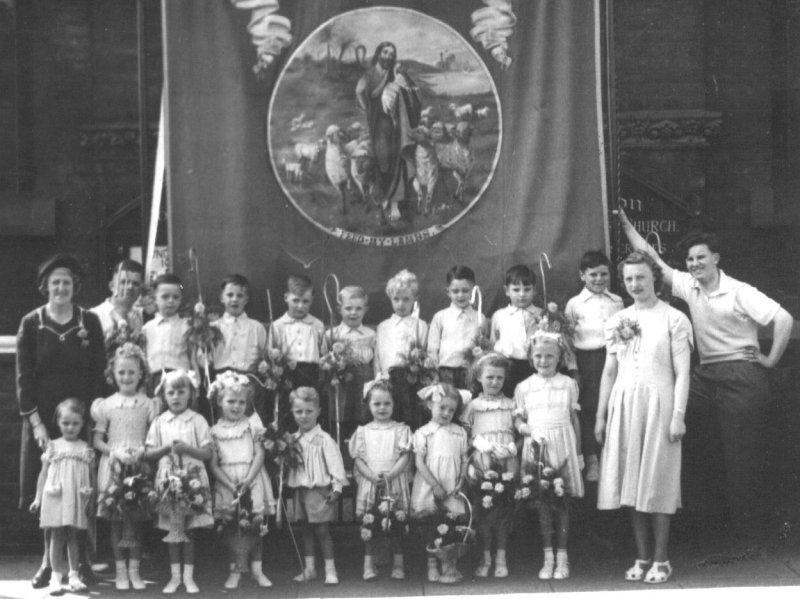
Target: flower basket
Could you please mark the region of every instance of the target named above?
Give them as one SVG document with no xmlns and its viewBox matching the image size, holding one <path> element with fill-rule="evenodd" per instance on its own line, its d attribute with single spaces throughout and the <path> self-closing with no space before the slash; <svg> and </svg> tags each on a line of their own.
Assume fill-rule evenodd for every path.
<svg viewBox="0 0 800 599">
<path fill-rule="evenodd" d="M 437 526 L 438 537 L 425 548 L 428 554 L 440 560 L 442 565 L 442 573 L 438 582 L 447 583 L 456 583 L 462 578 L 457 569 L 457 560 L 469 552 L 475 541 L 475 532 L 472 528 L 473 518 L 473 510 L 469 500 L 463 493 L 459 492 L 457 495 L 467 507 L 466 523 L 463 516 L 455 516 L 445 512 Z"/>
<path fill-rule="evenodd" d="M 136 523 L 150 518 L 150 512 L 154 498 L 156 494 L 148 477 L 146 467 L 142 464 L 124 464 L 115 460 L 111 467 L 111 475 L 108 486 L 101 493 L 99 502 L 100 508 L 100 515 L 122 523 L 122 537 L 119 544 L 119 548 L 130 548 L 139 546 L 140 542 L 136 534 Z"/>
<path fill-rule="evenodd" d="M 157 508 L 159 513 L 169 518 L 169 531 L 163 541 L 167 543 L 180 543 L 190 541 L 189 537 L 185 534 L 186 518 L 193 513 L 202 513 L 210 499 L 209 489 L 204 485 L 200 475 L 200 468 L 194 465 L 187 468 L 183 467 L 182 457 L 171 454 L 172 467 L 167 477 L 161 484 L 161 493 Z"/>
<path fill-rule="evenodd" d="M 360 524 L 360 536 L 364 542 L 379 543 L 376 547 L 384 554 L 388 555 L 390 540 L 397 539 L 401 541 L 409 532 L 408 512 L 398 507 L 396 498 L 389 493 L 387 481 L 382 478 L 375 488 L 375 499 L 372 509 L 362 516 Z"/>
</svg>

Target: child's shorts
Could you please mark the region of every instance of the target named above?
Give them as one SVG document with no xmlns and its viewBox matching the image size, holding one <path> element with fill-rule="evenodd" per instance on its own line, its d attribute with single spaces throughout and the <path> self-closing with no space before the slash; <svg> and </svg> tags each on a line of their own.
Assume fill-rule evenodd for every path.
<svg viewBox="0 0 800 599">
<path fill-rule="evenodd" d="M 336 503 L 327 503 L 326 500 L 332 489 L 330 485 L 326 487 L 314 487 L 310 488 L 302 487 L 294 489 L 292 500 L 287 507 L 287 515 L 290 521 L 294 522 L 301 521 L 306 521 L 310 524 L 330 522 L 336 520 Z"/>
</svg>

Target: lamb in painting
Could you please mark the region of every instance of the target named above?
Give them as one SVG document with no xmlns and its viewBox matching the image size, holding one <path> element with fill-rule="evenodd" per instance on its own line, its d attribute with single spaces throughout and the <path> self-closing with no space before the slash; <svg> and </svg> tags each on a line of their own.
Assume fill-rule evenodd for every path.
<svg viewBox="0 0 800 599">
<path fill-rule="evenodd" d="M 374 201 L 373 196 L 373 189 L 376 179 L 376 163 L 372 150 L 371 143 L 369 139 L 359 141 L 350 155 L 350 174 L 365 204 L 365 212 L 369 212 L 373 206 Z"/>
<path fill-rule="evenodd" d="M 434 124 L 431 133 L 441 170 L 450 172 L 457 183 L 453 197 L 459 204 L 463 204 L 463 198 L 464 188 L 474 162 L 472 150 L 470 144 L 473 128 L 468 122 L 460 121 L 456 125 L 452 138 L 445 133 L 445 126 L 438 122 Z"/>
<path fill-rule="evenodd" d="M 295 183 L 303 182 L 302 181 L 304 174 L 302 163 L 297 161 L 284 161 L 283 164 L 284 175 L 287 181 Z"/>
<path fill-rule="evenodd" d="M 317 162 L 320 157 L 325 146 L 324 144 L 324 140 L 319 140 L 314 142 L 297 142 L 294 146 L 294 155 L 300 162 L 304 171 L 308 173 L 311 165 Z"/>
<path fill-rule="evenodd" d="M 325 170 L 328 180 L 339 193 L 341 202 L 341 212 L 346 215 L 346 190 L 349 180 L 349 160 L 343 146 L 344 140 L 344 135 L 339 126 L 334 124 L 329 126 L 326 130 L 325 135 Z"/>
<path fill-rule="evenodd" d="M 473 107 L 471 103 L 468 103 L 460 106 L 454 103 L 450 103 L 448 107 L 458 121 L 468 121 L 472 118 L 473 114 Z"/>
<path fill-rule="evenodd" d="M 490 112 L 490 109 L 487 105 L 476 110 L 475 113 L 476 118 L 480 119 L 484 119 L 488 117 Z"/>
<path fill-rule="evenodd" d="M 439 175 L 439 160 L 434 147 L 431 141 L 428 129 L 422 125 L 411 131 L 411 137 L 416 142 L 415 153 L 415 162 L 416 172 L 413 182 L 413 186 L 417 196 L 417 213 L 430 214 L 433 195 Z"/>
</svg>

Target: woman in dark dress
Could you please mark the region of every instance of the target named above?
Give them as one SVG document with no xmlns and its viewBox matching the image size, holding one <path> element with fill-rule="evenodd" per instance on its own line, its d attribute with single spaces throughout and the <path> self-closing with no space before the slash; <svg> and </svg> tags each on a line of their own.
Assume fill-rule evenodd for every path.
<svg viewBox="0 0 800 599">
<path fill-rule="evenodd" d="M 36 482 L 41 466 L 41 454 L 50 440 L 60 435 L 55 420 L 55 408 L 61 400 L 72 397 L 84 403 L 88 415 L 90 403 L 103 394 L 105 360 L 104 343 L 101 325 L 96 315 L 73 304 L 73 294 L 79 285 L 82 270 L 76 259 L 66 254 L 57 254 L 40 265 L 37 280 L 40 291 L 48 299 L 47 303 L 23 317 L 17 336 L 17 394 L 23 423 L 20 460 L 20 509 L 28 508 L 35 495 Z M 48 535 L 45 531 L 45 547 L 42 565 L 32 581 L 34 588 L 48 586 L 50 575 L 48 552 Z M 87 560 L 82 559 L 81 573 L 83 578 L 92 576 Z M 87 439 L 91 429 L 87 422 L 83 432 Z M 81 558 L 85 558 L 85 543 L 83 549 Z"/>
</svg>

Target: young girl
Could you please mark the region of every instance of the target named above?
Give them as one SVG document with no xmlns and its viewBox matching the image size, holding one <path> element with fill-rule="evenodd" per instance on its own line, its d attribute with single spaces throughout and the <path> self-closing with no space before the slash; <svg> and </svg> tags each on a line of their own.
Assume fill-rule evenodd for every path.
<svg viewBox="0 0 800 599">
<path fill-rule="evenodd" d="M 108 381 L 116 385 L 118 391 L 109 397 L 95 400 L 91 408 L 91 416 L 95 423 L 93 447 L 100 453 L 98 472 L 98 489 L 103 492 L 113 483 L 118 484 L 114 471 L 125 466 L 134 466 L 140 473 L 144 454 L 144 444 L 149 426 L 158 415 L 158 404 L 155 399 L 147 397 L 143 390 L 147 369 L 144 353 L 138 345 L 128 342 L 118 348 L 110 360 L 107 370 Z M 123 525 L 119 514 L 113 511 L 101 500 L 98 507 L 97 516 L 111 520 L 111 540 L 116 566 L 115 586 L 117 590 L 128 590 L 132 584 L 134 589 L 141 590 L 146 587 L 139 574 L 139 567 L 141 556 L 141 523 L 137 522 L 135 529 L 136 546 L 130 547 L 130 559 L 126 570 L 125 551 L 120 547 Z"/>
<path fill-rule="evenodd" d="M 360 287 L 348 286 L 341 289 L 338 298 L 339 311 L 343 321 L 327 334 L 327 347 L 333 347 L 336 341 L 342 341 L 350 344 L 356 363 L 351 380 L 344 382 L 342 386 L 343 401 L 340 405 L 340 427 L 342 439 L 349 439 L 362 419 L 362 395 L 365 383 L 372 379 L 373 369 L 372 365 L 375 343 L 375 331 L 363 325 L 363 320 L 368 308 L 366 292 Z"/>
<path fill-rule="evenodd" d="M 319 542 L 325 565 L 325 585 L 339 584 L 334 559 L 333 543 L 328 524 L 335 519 L 337 503 L 343 487 L 348 484 L 341 453 L 337 444 L 317 423 L 320 413 L 319 396 L 316 390 L 310 387 L 299 387 L 290 394 L 290 407 L 299 431 L 293 434 L 302 456 L 302 463 L 289 471 L 286 481 L 287 486 L 294 489 L 292 505 L 289 509 L 293 520 L 306 522 L 303 532 L 305 559 L 304 571 L 293 579 L 298 582 L 313 580 L 317 575 L 315 563 L 315 537 Z"/>
<path fill-rule="evenodd" d="M 264 449 L 257 439 L 260 430 L 245 413 L 255 391 L 247 376 L 233 371 L 226 371 L 219 375 L 209 389 L 209 399 L 216 402 L 221 411 L 221 418 L 211 429 L 214 450 L 210 466 L 215 479 L 214 498 L 215 517 L 229 517 L 235 513 L 234 502 L 244 490 L 249 489 L 254 514 L 266 517 L 274 512 L 274 500 L 271 485 L 264 468 Z M 262 571 L 262 549 L 261 536 L 255 532 L 248 532 L 250 567 L 251 574 L 259 587 L 269 587 L 273 584 Z M 224 586 L 228 589 L 237 589 L 242 572 L 247 572 L 247 562 L 243 563 L 241 552 L 236 551 L 238 532 L 229 526 L 227 542 L 231 550 L 230 574 Z M 234 517 L 233 527 L 238 526 Z"/>
<path fill-rule="evenodd" d="M 413 313 L 419 290 L 417 276 L 407 270 L 402 270 L 387 282 L 386 293 L 392 303 L 393 315 L 379 324 L 376 331 L 374 369 L 376 377 L 389 376 L 392 386 L 397 420 L 407 424 L 414 430 L 421 425 L 421 411 L 414 392 L 419 388 L 408 382 L 408 357 L 413 348 L 425 349 L 428 330 L 427 324 Z"/>
<path fill-rule="evenodd" d="M 532 468 L 535 461 L 533 440 L 542 445 L 542 460 L 546 466 L 559 470 L 565 484 L 565 493 L 572 497 L 582 497 L 584 492 L 581 470 L 583 466 L 579 448 L 580 426 L 577 416 L 578 404 L 578 385 L 572 378 L 556 372 L 566 347 L 563 337 L 556 333 L 538 331 L 531 337 L 530 354 L 532 364 L 537 372 L 518 385 L 515 392 L 515 401 L 517 409 L 516 428 L 524 438 L 521 463 L 523 472 Z M 567 551 L 569 516 L 567 508 L 550 510 L 543 507 L 539 511 L 540 527 L 543 540 L 544 562 L 539 574 L 540 580 L 569 578 L 569 567 Z M 557 554 L 554 559 L 552 540 L 554 515 L 557 528 Z"/>
<path fill-rule="evenodd" d="M 393 420 L 394 405 L 388 381 L 378 380 L 366 385 L 365 401 L 373 420 L 365 425 L 359 426 L 349 442 L 349 451 L 355 462 L 355 476 L 358 487 L 356 497 L 356 517 L 361 518 L 374 508 L 377 493 L 385 493 L 395 500 L 394 508 L 408 512 L 409 502 L 409 489 L 408 468 L 411 445 L 411 432 L 408 426 Z M 392 548 L 394 559 L 391 577 L 397 579 L 405 579 L 403 549 L 398 538 L 392 536 Z M 373 561 L 374 546 L 372 540 L 365 542 L 363 580 L 371 580 L 377 577 Z"/>
<path fill-rule="evenodd" d="M 156 393 L 167 408 L 151 425 L 146 438 L 146 459 L 159 461 L 156 477 L 156 487 L 160 489 L 176 463 L 182 462 L 184 467 L 199 466 L 202 484 L 207 488 L 209 484 L 204 463 L 210 460 L 212 455 L 211 440 L 208 424 L 202 416 L 190 408 L 190 403 L 194 401 L 197 387 L 196 377 L 192 373 L 179 369 L 164 374 Z M 207 502 L 203 512 L 189 515 L 186 521 L 186 533 L 190 540 L 182 543 L 168 543 L 171 577 L 163 592 L 170 594 L 175 592 L 181 583 L 181 553 L 183 553 L 183 583 L 188 593 L 199 593 L 193 577 L 194 550 L 193 529 L 213 526 L 210 502 Z M 158 528 L 170 531 L 170 515 L 159 514 Z"/>
<path fill-rule="evenodd" d="M 481 472 L 488 469 L 499 470 L 513 477 L 517 471 L 516 448 L 514 441 L 514 401 L 504 396 L 502 391 L 510 360 L 499 354 L 489 353 L 477 361 L 475 375 L 482 389 L 482 393 L 467 404 L 461 419 L 469 432 L 470 443 L 473 447 L 472 461 Z M 496 549 L 494 577 L 507 577 L 506 545 L 511 511 L 504 506 L 497 506 L 478 520 L 478 537 L 483 550 L 483 558 L 475 572 L 475 577 L 487 577 L 492 561 L 492 544 L 496 541 Z"/>
<path fill-rule="evenodd" d="M 38 479 L 35 499 L 30 507 L 32 513 L 40 509 L 40 526 L 44 529 L 50 529 L 51 537 L 49 550 L 52 572 L 50 584 L 52 594 L 62 594 L 67 591 L 77 592 L 86 590 L 86 585 L 80 581 L 78 573 L 79 558 L 77 532 L 88 528 L 88 507 L 94 487 L 93 474 L 94 451 L 80 436 L 84 423 L 84 408 L 79 400 L 72 398 L 64 400 L 57 405 L 55 412 L 56 421 L 62 436 L 49 442 L 41 458 L 43 463 Z M 68 586 L 61 586 L 65 570 L 64 556 L 65 547 L 68 559 Z"/>
<path fill-rule="evenodd" d="M 466 431 L 453 421 L 462 406 L 464 393 L 468 398 L 470 393 L 460 391 L 448 384 L 442 383 L 423 388 L 418 394 L 432 414 L 432 419 L 413 434 L 413 445 L 417 470 L 412 487 L 411 504 L 411 517 L 428 529 L 427 540 L 433 540 L 433 530 L 440 507 L 455 515 L 461 515 L 466 511 L 463 503 L 456 495 L 462 487 L 466 473 L 468 444 Z M 436 558 L 429 556 L 427 578 L 432 582 L 454 583 L 461 579 L 459 574 L 453 579 L 445 579 L 440 575 Z"/>
</svg>

